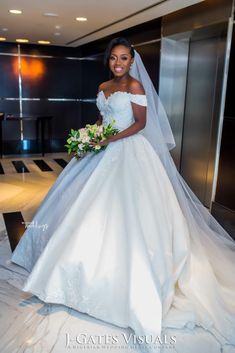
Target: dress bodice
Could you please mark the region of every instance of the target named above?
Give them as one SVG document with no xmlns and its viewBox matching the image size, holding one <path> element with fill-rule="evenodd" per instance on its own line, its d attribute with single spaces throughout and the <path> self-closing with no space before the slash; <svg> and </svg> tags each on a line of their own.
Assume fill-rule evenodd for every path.
<svg viewBox="0 0 235 353">
<path fill-rule="evenodd" d="M 97 95 L 96 104 L 98 108 L 103 119 L 103 124 L 107 125 L 113 121 L 111 120 L 115 120 L 113 126 L 121 131 L 127 128 L 135 122 L 132 106 L 131 102 L 144 106 L 147 106 L 147 102 L 146 95 L 138 94 L 133 94 L 128 92 L 120 91 L 116 91 L 106 98 L 104 93 L 101 89 Z"/>
</svg>

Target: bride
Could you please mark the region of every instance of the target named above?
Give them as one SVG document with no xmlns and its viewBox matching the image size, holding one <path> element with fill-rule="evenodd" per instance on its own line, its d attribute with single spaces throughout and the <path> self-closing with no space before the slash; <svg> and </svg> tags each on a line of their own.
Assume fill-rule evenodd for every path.
<svg viewBox="0 0 235 353">
<path fill-rule="evenodd" d="M 138 336 L 160 335 L 163 328 L 192 328 L 199 326 L 210 331 L 223 347 L 228 344 L 235 345 L 235 243 L 197 198 L 178 172 L 169 152 L 175 145 L 174 140 L 165 111 L 138 54 L 125 38 L 117 37 L 110 42 L 105 53 L 105 63 L 115 77 L 100 85 L 96 103 L 101 113 L 97 124 L 108 124 L 115 118 L 115 127 L 119 129 L 119 133 L 100 143 L 108 146 L 99 153 L 89 153 L 79 161 L 74 157 L 60 175 L 39 208 L 34 218 L 36 224 L 47 224 L 47 228 L 42 232 L 39 227 L 27 229 L 12 256 L 12 261 L 31 272 L 22 289 L 35 295 L 45 302 L 63 304 L 102 320 L 119 326 L 132 328 Z M 148 352 L 152 349 L 149 345 Z"/>
</svg>

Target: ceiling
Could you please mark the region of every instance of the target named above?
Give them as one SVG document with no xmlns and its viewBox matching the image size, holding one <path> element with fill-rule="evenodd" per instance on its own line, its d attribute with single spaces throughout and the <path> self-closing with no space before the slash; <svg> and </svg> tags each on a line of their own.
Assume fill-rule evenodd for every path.
<svg viewBox="0 0 235 353">
<path fill-rule="evenodd" d="M 204 0 L 100 0 L 42 0 L 38 1 L 20 0 L 0 0 L 0 37 L 6 37 L 8 42 L 15 42 L 16 38 L 28 38 L 30 43 L 37 43 L 38 40 L 48 40 L 54 45 L 76 47 L 111 34 L 144 22 L 154 19 Z M 9 14 L 9 9 L 19 9 L 23 11 L 21 15 Z M 75 17 L 87 17 L 87 22 L 80 22 L 76 21 Z M 47 17 L 43 13 L 53 13 L 59 15 L 56 17 Z"/>
</svg>

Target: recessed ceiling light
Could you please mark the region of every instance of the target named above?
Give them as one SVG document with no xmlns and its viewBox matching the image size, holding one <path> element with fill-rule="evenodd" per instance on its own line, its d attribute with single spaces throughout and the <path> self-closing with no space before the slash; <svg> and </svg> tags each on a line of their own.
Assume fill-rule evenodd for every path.
<svg viewBox="0 0 235 353">
<path fill-rule="evenodd" d="M 0 37 L 0 41 L 5 41 L 7 39 L 4 37 Z"/>
<path fill-rule="evenodd" d="M 56 25 L 55 27 L 56 29 L 60 29 L 62 27 L 60 25 Z"/>
<path fill-rule="evenodd" d="M 58 32 L 55 32 L 54 35 L 56 36 L 60 36 L 62 34 Z"/>
<path fill-rule="evenodd" d="M 12 9 L 8 11 L 11 13 L 14 14 L 22 14 L 22 11 L 20 10 Z"/>
<path fill-rule="evenodd" d="M 87 18 L 83 17 L 77 17 L 76 20 L 79 21 L 87 21 Z"/>
<path fill-rule="evenodd" d="M 4 32 L 8 31 L 8 28 L 2 28 L 2 31 L 6 31 Z"/>
<path fill-rule="evenodd" d="M 26 43 L 30 41 L 27 39 L 23 39 L 19 38 L 21 39 L 16 39 L 16 42 L 22 43 Z"/>
<path fill-rule="evenodd" d="M 52 42 L 44 40 L 39 40 L 38 43 L 41 44 L 49 44 Z"/>
<path fill-rule="evenodd" d="M 42 15 L 49 17 L 58 17 L 59 15 L 55 13 L 47 12 L 49 13 L 45 13 Z"/>
</svg>

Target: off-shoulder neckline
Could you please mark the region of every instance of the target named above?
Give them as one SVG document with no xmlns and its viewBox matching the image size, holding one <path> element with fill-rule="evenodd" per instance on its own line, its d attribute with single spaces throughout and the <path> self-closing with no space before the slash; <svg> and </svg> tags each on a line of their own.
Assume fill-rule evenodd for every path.
<svg viewBox="0 0 235 353">
<path fill-rule="evenodd" d="M 106 98 L 105 94 L 103 90 L 100 90 L 97 95 L 97 96 L 101 93 L 102 93 L 106 101 L 108 101 L 110 97 L 111 97 L 115 94 L 118 93 L 122 93 L 135 96 L 143 96 L 143 97 L 147 95 L 143 94 L 134 94 L 130 92 L 124 91 L 120 91 L 120 90 L 113 92 L 107 97 Z"/>
</svg>

